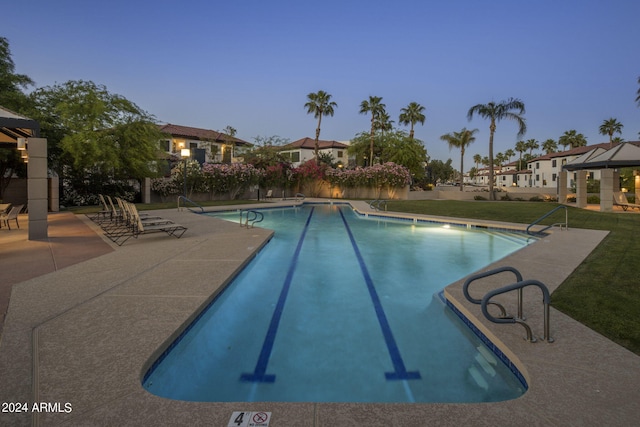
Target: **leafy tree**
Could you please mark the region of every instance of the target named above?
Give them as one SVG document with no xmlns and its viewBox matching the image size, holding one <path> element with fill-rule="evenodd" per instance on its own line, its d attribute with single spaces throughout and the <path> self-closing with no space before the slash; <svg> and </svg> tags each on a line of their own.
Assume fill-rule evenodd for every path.
<svg viewBox="0 0 640 427">
<path fill-rule="evenodd" d="M 29 96 L 36 109 L 36 116 L 52 145 L 58 149 L 61 162 L 51 164 L 63 178 L 70 178 L 75 191 L 88 197 L 91 193 L 106 192 L 100 183 L 111 184 L 117 181 L 155 176 L 158 172 L 159 142 L 163 135 L 154 122 L 153 117 L 122 96 L 109 93 L 106 87 L 89 81 L 69 81 L 61 85 L 39 88 Z M 95 183 L 86 186 L 86 181 Z"/>
<path fill-rule="evenodd" d="M 570 146 L 571 148 L 575 148 L 588 145 L 586 139 L 583 134 L 578 134 L 576 130 L 571 130 L 567 131 L 559 138 L 558 143 L 564 147 Z"/>
<path fill-rule="evenodd" d="M 553 153 L 557 151 L 557 144 L 555 140 L 551 139 L 546 139 L 542 144 L 542 148 L 545 152 L 547 154 Z"/>
<path fill-rule="evenodd" d="M 288 144 L 289 140 L 276 135 L 268 137 L 262 136 L 253 137 L 255 144 L 253 149 L 245 153 L 244 156 L 245 162 L 252 164 L 258 168 L 265 169 L 271 166 L 286 165 L 285 169 L 290 169 L 290 164 L 286 158 L 280 153 L 282 146 Z"/>
<path fill-rule="evenodd" d="M 394 130 L 385 134 L 376 134 L 374 138 L 374 157 L 380 159 L 381 163 L 392 162 L 405 167 L 409 170 L 414 179 L 421 179 L 424 175 L 424 166 L 427 159 L 427 153 L 421 140 L 409 138 L 406 132 L 399 130 Z M 362 132 L 352 139 L 347 150 L 349 154 L 356 157 L 356 164 L 361 165 L 364 163 L 364 158 L 370 155 L 370 134 Z"/>
<path fill-rule="evenodd" d="M 223 131 L 224 135 L 223 136 L 224 142 L 223 163 L 231 163 L 232 161 L 235 136 L 237 134 L 237 130 L 228 124 Z"/>
<path fill-rule="evenodd" d="M 382 152 L 380 157 L 382 163 L 392 162 L 405 167 L 409 170 L 414 180 L 420 180 L 424 178 L 425 170 L 425 165 L 427 158 L 427 153 L 421 140 L 409 137 L 404 131 L 396 130 L 385 135 Z"/>
<path fill-rule="evenodd" d="M 15 74 L 15 65 L 12 59 L 8 40 L 4 37 L 0 37 L 0 105 L 4 107 L 22 114 L 26 114 L 28 96 L 24 94 L 22 90 L 34 85 L 33 80 L 24 74 Z"/>
<path fill-rule="evenodd" d="M 15 73 L 15 66 L 11 57 L 11 53 L 8 40 L 4 37 L 0 37 L 0 105 L 18 113 L 29 115 L 27 97 L 21 90 L 33 85 L 33 81 L 29 77 L 25 75 Z M 13 175 L 24 176 L 26 169 L 17 150 L 5 148 L 0 148 L 0 201 L 4 196 L 4 191 L 9 184 Z"/>
<path fill-rule="evenodd" d="M 460 176 L 460 191 L 463 191 L 464 162 L 464 156 L 465 150 L 469 145 L 475 141 L 474 133 L 478 132 L 478 129 L 469 130 L 464 128 L 459 132 L 454 132 L 447 134 L 441 136 L 440 139 L 447 142 L 450 148 L 459 148 L 461 151 Z"/>
<path fill-rule="evenodd" d="M 401 109 L 401 113 L 399 117 L 399 123 L 403 125 L 410 125 L 409 139 L 414 139 L 414 127 L 416 123 L 424 124 L 426 118 L 424 113 L 425 107 L 415 102 L 411 102 L 408 106 Z"/>
<path fill-rule="evenodd" d="M 374 154 L 374 139 L 376 127 L 376 122 L 385 111 L 385 104 L 381 103 L 383 97 L 369 96 L 369 99 L 361 102 L 359 114 L 364 114 L 371 113 L 370 147 L 369 154 L 369 165 L 373 164 Z"/>
<path fill-rule="evenodd" d="M 447 182 L 453 177 L 455 172 L 452 164 L 452 160 L 448 159 L 445 163 L 439 160 L 434 160 L 430 162 L 429 166 L 431 178 L 434 184 Z"/>
<path fill-rule="evenodd" d="M 308 101 L 305 105 L 308 114 L 314 114 L 314 117 L 318 119 L 318 122 L 315 134 L 315 140 L 314 153 L 317 164 L 320 164 L 320 159 L 318 155 L 319 147 L 319 141 L 321 121 L 323 116 L 334 116 L 334 110 L 337 106 L 336 102 L 331 101 L 331 95 L 321 90 L 316 93 L 309 93 L 307 96 Z"/>
<path fill-rule="evenodd" d="M 613 144 L 613 134 L 615 133 L 622 134 L 623 125 L 614 118 L 607 119 L 609 120 L 604 120 L 602 124 L 599 128 L 599 133 L 603 135 L 609 135 L 610 146 L 614 145 Z"/>
<path fill-rule="evenodd" d="M 467 114 L 468 121 L 472 120 L 474 113 L 490 121 L 489 154 L 489 184 L 490 200 L 495 200 L 495 196 L 493 192 L 494 183 L 493 154 L 493 141 L 497 123 L 503 119 L 507 119 L 516 121 L 519 127 L 518 136 L 523 136 L 526 132 L 526 124 L 525 120 L 522 116 L 525 112 L 525 106 L 523 102 L 518 99 L 511 98 L 498 104 L 492 101 L 486 104 L 478 104 L 470 108 Z"/>
</svg>

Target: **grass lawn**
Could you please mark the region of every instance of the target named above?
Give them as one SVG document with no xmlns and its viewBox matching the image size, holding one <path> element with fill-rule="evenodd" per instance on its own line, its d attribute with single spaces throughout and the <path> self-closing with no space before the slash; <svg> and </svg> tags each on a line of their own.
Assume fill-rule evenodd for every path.
<svg viewBox="0 0 640 427">
<path fill-rule="evenodd" d="M 604 240 L 552 295 L 552 306 L 640 356 L 640 277 L 637 264 L 640 260 L 640 215 L 631 213 L 604 213 L 569 207 L 569 228 L 609 230 L 610 234 Z M 529 224 L 559 205 L 555 203 L 535 202 L 503 202 L 426 200 L 422 201 L 388 201 L 388 210 L 402 212 L 465 218 L 482 219 Z M 564 210 L 560 210 L 541 223 L 550 224 L 564 220 Z"/>
</svg>

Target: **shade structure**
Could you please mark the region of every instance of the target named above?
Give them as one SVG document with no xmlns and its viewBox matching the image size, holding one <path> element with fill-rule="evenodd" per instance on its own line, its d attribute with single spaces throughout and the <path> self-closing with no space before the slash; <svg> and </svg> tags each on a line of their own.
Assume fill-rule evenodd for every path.
<svg viewBox="0 0 640 427">
<path fill-rule="evenodd" d="M 568 171 L 606 169 L 613 168 L 640 166 L 640 147 L 637 142 L 623 142 L 607 150 L 600 148 L 596 148 L 586 153 L 563 166 L 563 169 Z"/>
</svg>

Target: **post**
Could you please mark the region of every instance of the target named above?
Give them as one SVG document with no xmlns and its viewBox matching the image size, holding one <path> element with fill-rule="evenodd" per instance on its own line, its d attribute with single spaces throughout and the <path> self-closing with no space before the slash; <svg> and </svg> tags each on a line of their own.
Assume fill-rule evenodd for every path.
<svg viewBox="0 0 640 427">
<path fill-rule="evenodd" d="M 42 240 L 48 238 L 48 226 L 47 222 L 48 208 L 47 146 L 47 139 L 43 138 L 29 138 L 27 142 L 29 156 L 28 169 L 28 223 L 29 221 L 28 236 L 28 240 Z"/>
<path fill-rule="evenodd" d="M 183 178 L 184 186 L 183 184 L 184 190 L 183 195 L 186 199 L 187 197 L 187 160 L 191 153 L 190 149 L 185 148 L 181 149 L 181 157 L 183 158 L 184 162 L 184 173 Z"/>
</svg>

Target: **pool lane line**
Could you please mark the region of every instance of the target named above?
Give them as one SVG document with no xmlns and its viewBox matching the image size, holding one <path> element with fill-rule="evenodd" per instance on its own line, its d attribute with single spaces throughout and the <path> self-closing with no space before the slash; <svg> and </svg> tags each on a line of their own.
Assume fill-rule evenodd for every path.
<svg viewBox="0 0 640 427">
<path fill-rule="evenodd" d="M 372 279 L 369 273 L 365 262 L 341 208 L 339 206 L 338 210 L 341 216 L 362 272 L 383 334 L 394 369 L 394 372 L 385 372 L 385 376 L 387 380 L 396 380 L 421 379 L 420 371 L 407 371 L 397 345 L 387 318 L 376 290 Z"/>
<path fill-rule="evenodd" d="M 300 237 L 295 251 L 291 260 L 287 274 L 277 303 L 257 362 L 253 373 L 242 373 L 240 379 L 243 382 L 256 382 L 271 383 L 275 382 L 275 375 L 271 375 L 265 374 L 273 347 L 280 321 L 284 308 L 294 273 L 296 269 L 298 260 L 315 207 L 312 207 Z"/>
</svg>

